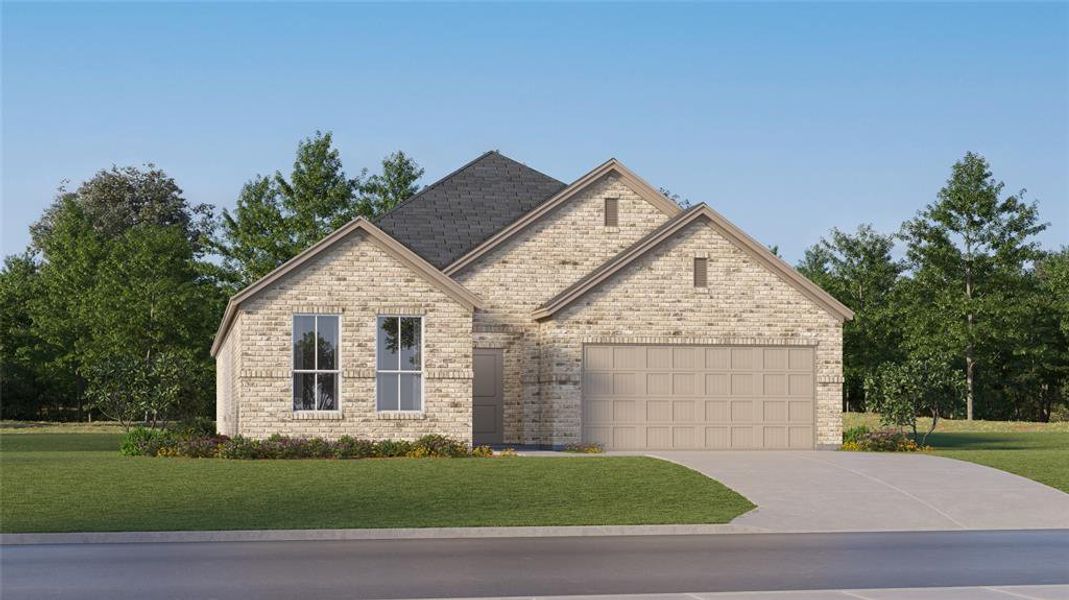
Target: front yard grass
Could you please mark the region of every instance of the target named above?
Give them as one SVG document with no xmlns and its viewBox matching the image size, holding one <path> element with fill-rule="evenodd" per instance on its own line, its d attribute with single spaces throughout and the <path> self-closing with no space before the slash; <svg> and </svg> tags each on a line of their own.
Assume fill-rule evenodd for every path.
<svg viewBox="0 0 1069 600">
<path fill-rule="evenodd" d="M 1069 493 L 1069 422 L 1040 423 L 1036 422 L 942 420 L 927 441 L 937 455 L 981 464 L 1023 476 Z M 879 429 L 879 416 L 871 413 L 844 413 L 844 429 L 860 425 Z M 923 418 L 918 425 L 926 430 L 930 422 Z"/>
<path fill-rule="evenodd" d="M 413 459 L 237 461 L 233 460 L 125 457 L 117 453 L 120 436 L 113 433 L 1 433 L 0 438 L 0 532 L 114 531 L 483 526 L 725 523 L 754 508 L 748 500 L 717 482 L 682 466 L 646 457 L 532 457 L 481 459 Z"/>
</svg>

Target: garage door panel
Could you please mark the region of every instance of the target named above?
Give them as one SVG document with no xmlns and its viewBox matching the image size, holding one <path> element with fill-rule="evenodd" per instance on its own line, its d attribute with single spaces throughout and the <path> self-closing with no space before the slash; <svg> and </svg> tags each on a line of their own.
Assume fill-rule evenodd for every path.
<svg viewBox="0 0 1069 600">
<path fill-rule="evenodd" d="M 716 370 L 725 371 L 731 369 L 730 360 L 730 348 L 722 347 L 706 348 L 705 353 L 705 368 L 709 370 Z"/>
<path fill-rule="evenodd" d="M 616 422 L 623 422 L 625 423 L 637 421 L 636 401 L 632 400 L 614 400 L 612 409 L 613 419 Z"/>
<path fill-rule="evenodd" d="M 735 423 L 744 422 L 753 422 L 753 400 L 736 400 L 731 402 L 731 422 Z"/>
<path fill-rule="evenodd" d="M 763 375 L 763 389 L 762 391 L 764 396 L 772 396 L 783 397 L 787 396 L 787 378 L 785 374 L 781 373 L 767 374 Z"/>
<path fill-rule="evenodd" d="M 672 367 L 672 349 L 663 347 L 649 347 L 646 355 L 647 363 L 647 368 L 657 370 L 670 370 Z"/>
<path fill-rule="evenodd" d="M 726 400 L 707 400 L 705 403 L 706 410 L 705 417 L 705 421 L 710 422 L 716 422 L 725 423 L 730 421 L 731 417 L 729 402 Z"/>
<path fill-rule="evenodd" d="M 613 354 L 613 368 L 619 370 L 632 370 L 645 368 L 645 352 L 643 347 L 615 347 Z"/>
<path fill-rule="evenodd" d="M 672 375 L 672 394 L 678 396 L 688 396 L 696 394 L 697 390 L 695 383 L 697 375 L 694 373 L 676 373 Z"/>
<path fill-rule="evenodd" d="M 753 427 L 732 427 L 731 430 L 730 447 L 735 448 L 749 448 L 753 447 Z"/>
<path fill-rule="evenodd" d="M 788 350 L 785 348 L 768 348 L 763 350 L 763 369 L 768 370 L 773 370 L 784 371 L 788 369 Z"/>
<path fill-rule="evenodd" d="M 694 427 L 674 427 L 672 433 L 672 449 L 691 449 L 695 447 L 694 440 Z"/>
<path fill-rule="evenodd" d="M 668 400 L 653 400 L 651 399 L 646 401 L 646 414 L 648 422 L 668 422 L 672 420 L 672 402 Z"/>
<path fill-rule="evenodd" d="M 813 429 L 809 426 L 804 427 L 789 427 L 789 447 L 792 448 L 804 449 L 813 447 Z"/>
<path fill-rule="evenodd" d="M 706 375 L 705 380 L 706 385 L 705 392 L 705 396 L 729 396 L 731 392 L 730 385 L 730 377 L 729 373 L 711 373 Z"/>
<path fill-rule="evenodd" d="M 646 395 L 655 396 L 664 396 L 671 395 L 672 391 L 671 373 L 649 373 L 646 375 L 647 383 Z"/>
<path fill-rule="evenodd" d="M 734 373 L 730 375 L 731 385 L 731 396 L 749 396 L 754 395 L 754 378 L 753 374 L 747 373 Z"/>
<path fill-rule="evenodd" d="M 788 448 L 787 437 L 787 427 L 782 427 L 763 426 L 762 429 L 762 447 L 773 449 Z"/>
<path fill-rule="evenodd" d="M 671 429 L 668 427 L 646 427 L 646 448 L 651 449 L 668 449 L 672 448 L 671 441 Z"/>
<path fill-rule="evenodd" d="M 788 376 L 788 391 L 790 396 L 798 397 L 799 396 L 811 396 L 813 391 L 813 379 L 812 374 L 792 374 Z"/>
<path fill-rule="evenodd" d="M 808 401 L 789 401 L 789 421 L 796 423 L 803 422 L 812 422 L 814 407 L 812 402 Z"/>
<path fill-rule="evenodd" d="M 786 422 L 788 419 L 788 409 L 786 401 L 762 400 L 762 420 L 765 422 Z"/>
<path fill-rule="evenodd" d="M 583 437 L 612 449 L 666 449 L 811 448 L 813 444 L 814 397 L 813 348 L 741 346 L 628 346 L 589 346 L 584 352 L 583 397 Z"/>
<path fill-rule="evenodd" d="M 729 427 L 705 427 L 705 447 L 711 449 L 727 449 L 731 447 L 731 435 Z"/>
<path fill-rule="evenodd" d="M 810 371 L 813 369 L 813 353 L 811 349 L 789 349 L 789 370 Z"/>
<path fill-rule="evenodd" d="M 691 400 L 685 401 L 674 401 L 672 404 L 672 421 L 679 423 L 693 423 L 695 420 L 695 402 Z"/>
<path fill-rule="evenodd" d="M 611 397 L 613 390 L 613 375 L 609 372 L 588 372 L 584 374 L 583 389 L 584 396 L 592 397 Z"/>
</svg>

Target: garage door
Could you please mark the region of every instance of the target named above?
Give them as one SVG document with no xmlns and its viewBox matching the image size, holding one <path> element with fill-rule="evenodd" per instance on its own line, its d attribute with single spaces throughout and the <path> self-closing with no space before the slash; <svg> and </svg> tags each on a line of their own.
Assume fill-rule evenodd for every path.
<svg viewBox="0 0 1069 600">
<path fill-rule="evenodd" d="M 805 347 L 715 346 L 588 346 L 584 347 L 582 428 L 584 440 L 598 442 L 608 449 L 703 449 L 812 448 L 814 444 L 814 349 Z"/>
</svg>

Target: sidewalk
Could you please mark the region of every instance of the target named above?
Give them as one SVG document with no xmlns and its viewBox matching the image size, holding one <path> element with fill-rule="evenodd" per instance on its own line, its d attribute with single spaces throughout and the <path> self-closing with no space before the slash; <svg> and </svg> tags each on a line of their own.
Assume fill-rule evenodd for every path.
<svg viewBox="0 0 1069 600">
<path fill-rule="evenodd" d="M 823 590 L 751 592 L 730 592 L 663 594 L 565 596 L 527 596 L 484 598 L 478 600 L 777 600 L 1069 600 L 1069 585 L 1046 586 L 953 587 L 933 588 L 898 588 L 876 589 Z M 449 599 L 454 600 L 477 600 L 471 599 Z"/>
</svg>

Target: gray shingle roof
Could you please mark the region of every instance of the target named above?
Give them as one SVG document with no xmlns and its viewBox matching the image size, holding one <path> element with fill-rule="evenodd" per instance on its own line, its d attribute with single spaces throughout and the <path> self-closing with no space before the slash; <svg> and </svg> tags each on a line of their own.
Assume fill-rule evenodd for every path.
<svg viewBox="0 0 1069 600">
<path fill-rule="evenodd" d="M 528 167 L 495 151 L 490 151 L 422 190 L 378 219 L 376 225 L 439 269 L 444 268 L 517 219 L 566 187 L 564 183 Z"/>
</svg>

